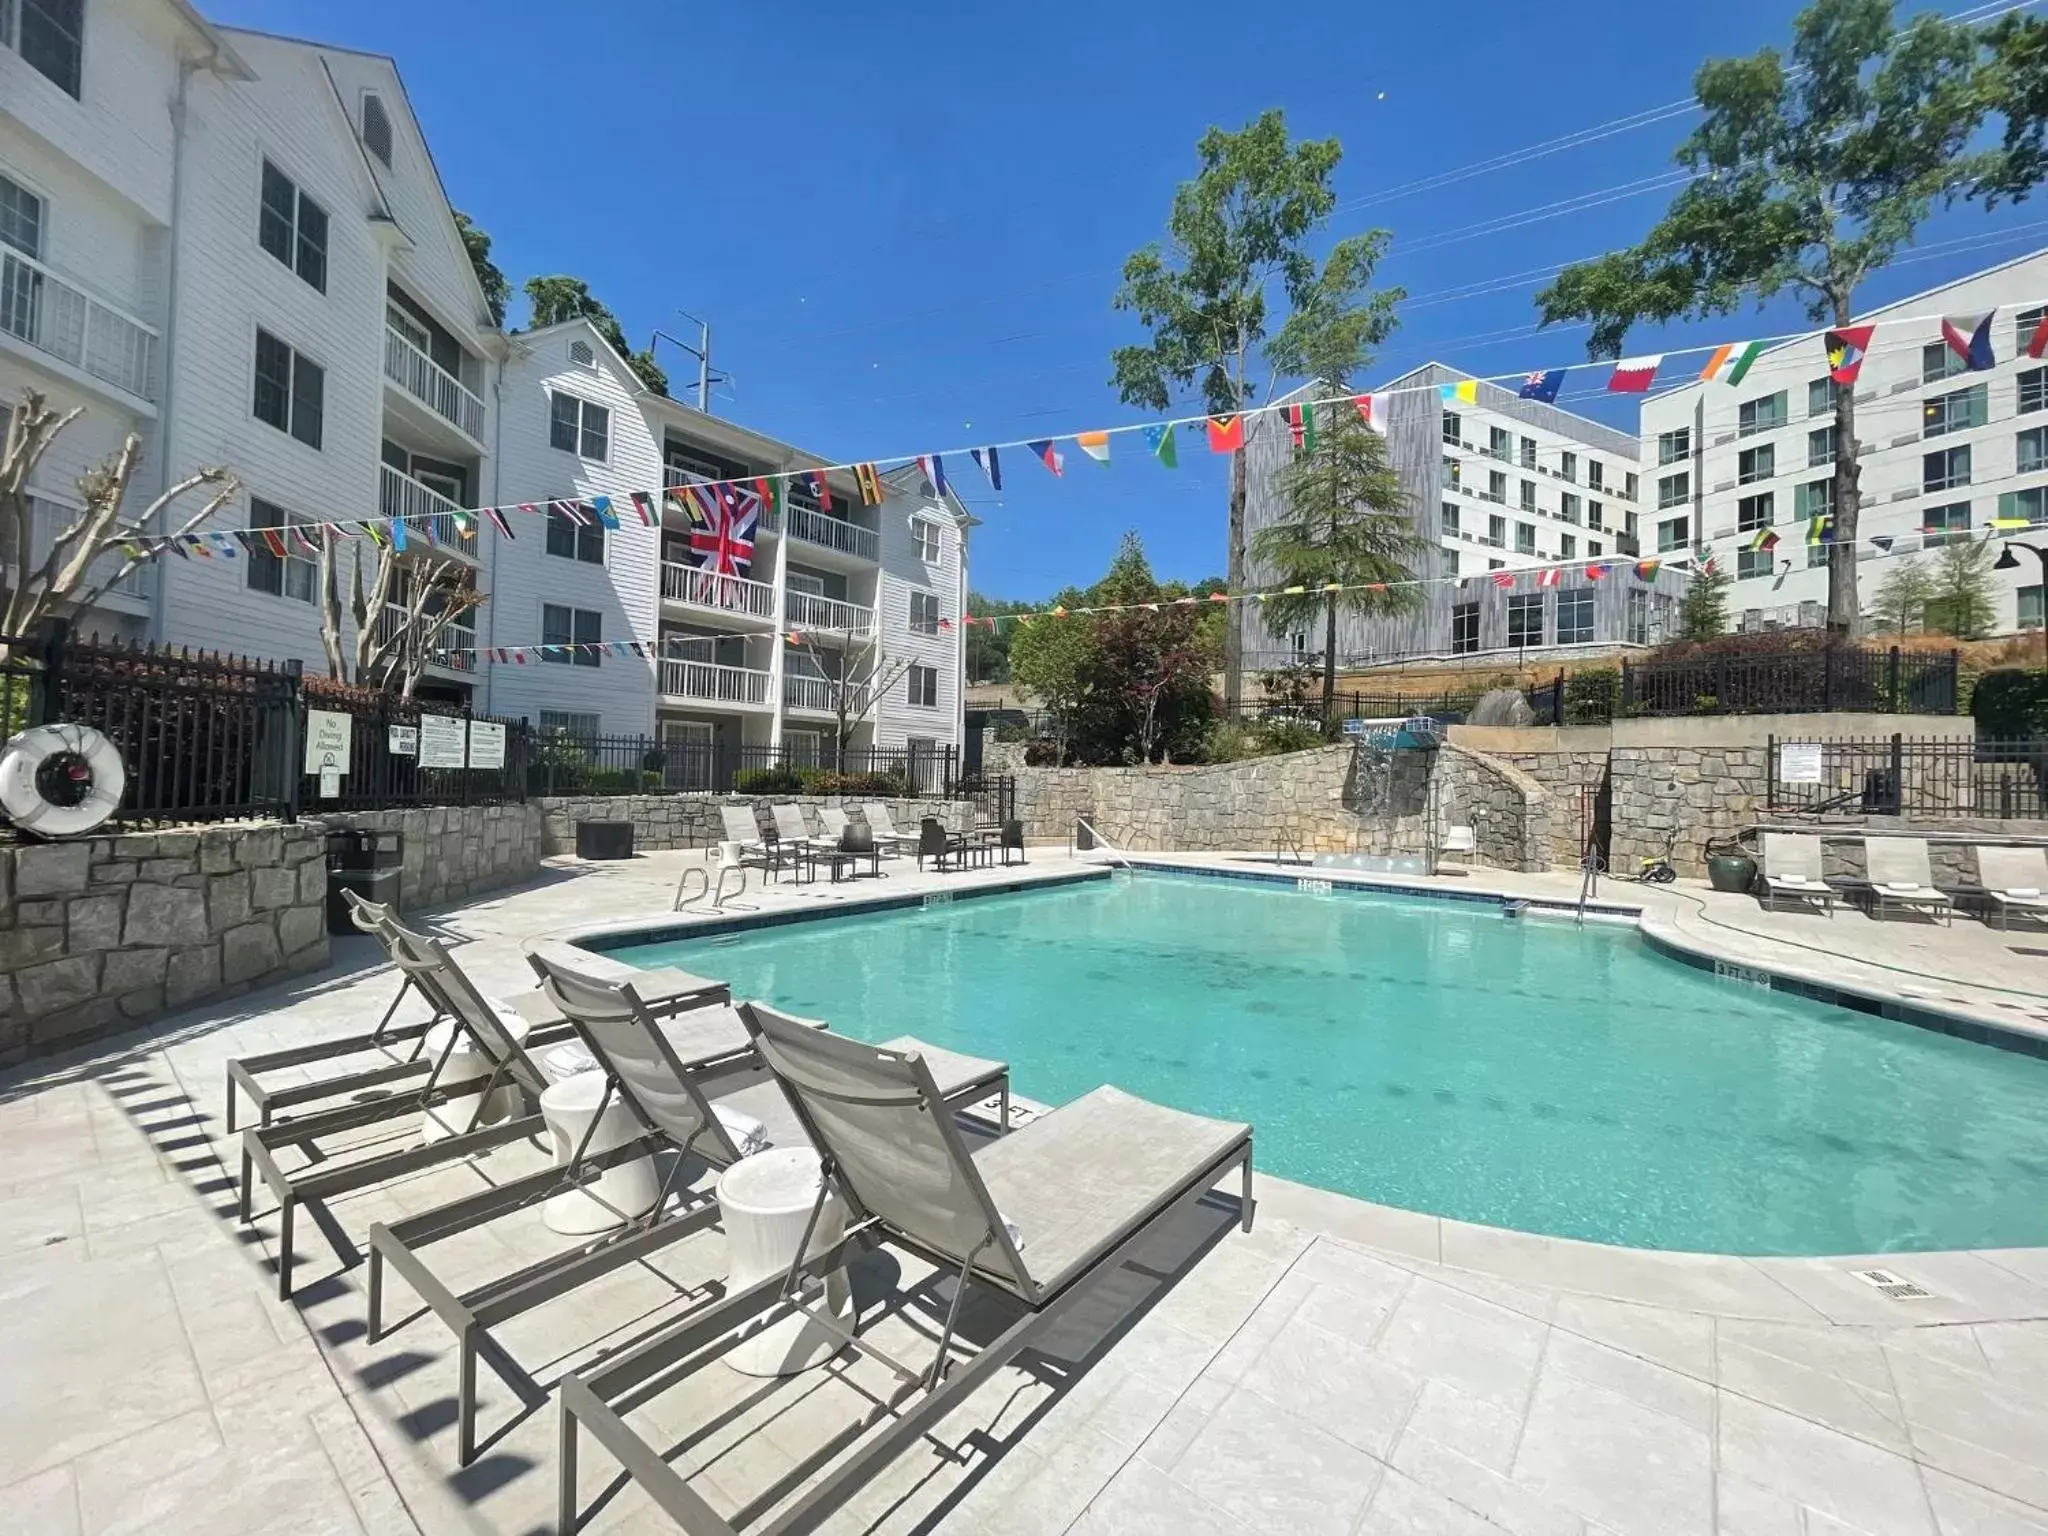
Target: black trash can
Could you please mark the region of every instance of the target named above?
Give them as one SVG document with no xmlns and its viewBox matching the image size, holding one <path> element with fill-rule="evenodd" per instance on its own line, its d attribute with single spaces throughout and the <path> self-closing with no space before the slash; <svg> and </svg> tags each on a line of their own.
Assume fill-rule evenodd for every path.
<svg viewBox="0 0 2048 1536">
<path fill-rule="evenodd" d="M 372 831 L 349 828 L 331 828 L 327 834 L 326 858 L 328 875 L 327 922 L 330 935 L 343 935 L 358 932 L 342 892 L 350 889 L 363 898 L 398 909 L 402 875 L 403 835 L 395 831 Z"/>
<path fill-rule="evenodd" d="M 577 857 L 587 860 L 620 860 L 634 858 L 634 827 L 631 821 L 581 821 L 576 824 Z"/>
</svg>

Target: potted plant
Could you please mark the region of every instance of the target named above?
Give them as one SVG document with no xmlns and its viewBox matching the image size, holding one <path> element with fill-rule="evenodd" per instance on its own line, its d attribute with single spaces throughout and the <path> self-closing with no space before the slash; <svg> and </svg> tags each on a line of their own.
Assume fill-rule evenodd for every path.
<svg viewBox="0 0 2048 1536">
<path fill-rule="evenodd" d="M 1741 893 L 1749 891 L 1754 883 L 1757 871 L 1756 859 L 1736 839 L 1709 839 L 1704 848 L 1710 884 L 1717 891 Z"/>
</svg>

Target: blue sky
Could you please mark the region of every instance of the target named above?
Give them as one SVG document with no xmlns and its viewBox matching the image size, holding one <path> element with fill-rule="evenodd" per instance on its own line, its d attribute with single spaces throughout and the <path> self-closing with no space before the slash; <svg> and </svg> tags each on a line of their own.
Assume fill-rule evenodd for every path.
<svg viewBox="0 0 2048 1536">
<path fill-rule="evenodd" d="M 395 55 L 453 200 L 488 230 L 514 287 L 533 273 L 575 273 L 619 313 L 636 346 L 687 310 L 713 322 L 716 360 L 737 382 L 715 411 L 833 458 L 888 457 L 1139 421 L 1108 385 L 1110 350 L 1141 335 L 1109 302 L 1125 255 L 1161 234 L 1174 185 L 1193 173 L 1198 135 L 1282 106 L 1294 133 L 1342 141 L 1332 236 L 1383 225 L 1395 238 L 1381 278 L 1414 296 L 1372 380 L 1434 358 L 1484 376 L 1582 360 L 1582 331 L 1534 332 L 1533 281 L 1458 294 L 1637 239 L 1672 193 L 1632 185 L 1658 176 L 1695 117 L 1681 116 L 1430 190 L 1386 198 L 1389 190 L 1684 98 L 1700 60 L 1785 43 L 1798 3 L 1730 0 L 1711 6 L 1647 6 L 1640 0 L 1471 0 L 1457 8 L 1242 7 L 1201 0 L 1125 20 L 1060 0 L 1021 10 L 967 5 L 681 5 L 644 0 L 562 7 L 517 0 L 202 1 L 214 19 Z M 979 516 L 972 567 L 978 590 L 1026 599 L 1099 576 L 1124 529 L 1139 530 L 1160 574 L 1193 580 L 1224 568 L 1224 463 L 1183 437 L 1180 470 L 1165 472 L 1123 436 L 1106 471 L 1071 450 L 1059 482 L 1020 452 L 1007 456 L 1000 498 L 963 457 L 947 466 Z M 1887 272 L 1863 296 L 1881 303 L 2048 243 L 2048 207 L 2042 201 L 1990 215 L 1973 206 L 1935 219 L 1922 240 L 1973 243 Z M 1762 319 L 1630 338 L 1632 351 L 1800 326 L 1789 304 Z M 1470 227 L 1582 197 L 1575 211 L 1481 234 Z M 1598 400 L 1585 408 L 1632 430 L 1633 406 Z M 664 354 L 678 393 L 694 371 L 682 354 Z"/>
</svg>

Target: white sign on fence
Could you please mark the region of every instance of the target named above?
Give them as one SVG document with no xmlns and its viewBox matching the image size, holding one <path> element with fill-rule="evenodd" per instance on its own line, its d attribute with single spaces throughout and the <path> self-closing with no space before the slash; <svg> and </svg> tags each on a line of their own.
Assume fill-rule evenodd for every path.
<svg viewBox="0 0 2048 1536">
<path fill-rule="evenodd" d="M 395 724 L 388 727 L 388 751 L 395 756 L 417 756 L 419 749 L 419 732 L 416 726 Z"/>
<path fill-rule="evenodd" d="M 505 764 L 506 729 L 503 724 L 489 721 L 471 720 L 469 728 L 469 766 L 473 769 L 501 769 Z"/>
<path fill-rule="evenodd" d="M 305 741 L 304 771 L 309 774 L 346 774 L 349 764 L 353 718 L 349 713 L 308 710 Z"/>
<path fill-rule="evenodd" d="M 1791 784 L 1818 784 L 1823 782 L 1823 744 L 1819 742 L 1787 742 L 1778 743 L 1778 759 L 1777 778 L 1779 782 Z"/>
<path fill-rule="evenodd" d="M 462 768 L 466 766 L 466 737 L 464 721 L 458 717 L 423 714 L 419 722 L 419 767 L 424 768 Z"/>
</svg>

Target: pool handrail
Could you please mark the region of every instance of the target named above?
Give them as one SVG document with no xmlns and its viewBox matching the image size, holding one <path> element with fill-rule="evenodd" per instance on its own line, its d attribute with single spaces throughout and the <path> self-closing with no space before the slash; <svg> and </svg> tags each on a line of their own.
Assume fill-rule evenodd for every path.
<svg viewBox="0 0 2048 1536">
<path fill-rule="evenodd" d="M 1135 866 L 1125 853 L 1104 836 L 1087 818 L 1077 815 L 1075 819 L 1076 832 L 1069 837 L 1068 850 L 1071 857 L 1081 851 L 1078 846 L 1078 829 L 1085 827 L 1093 841 L 1123 862 L 1126 868 L 1135 871 Z"/>
</svg>

